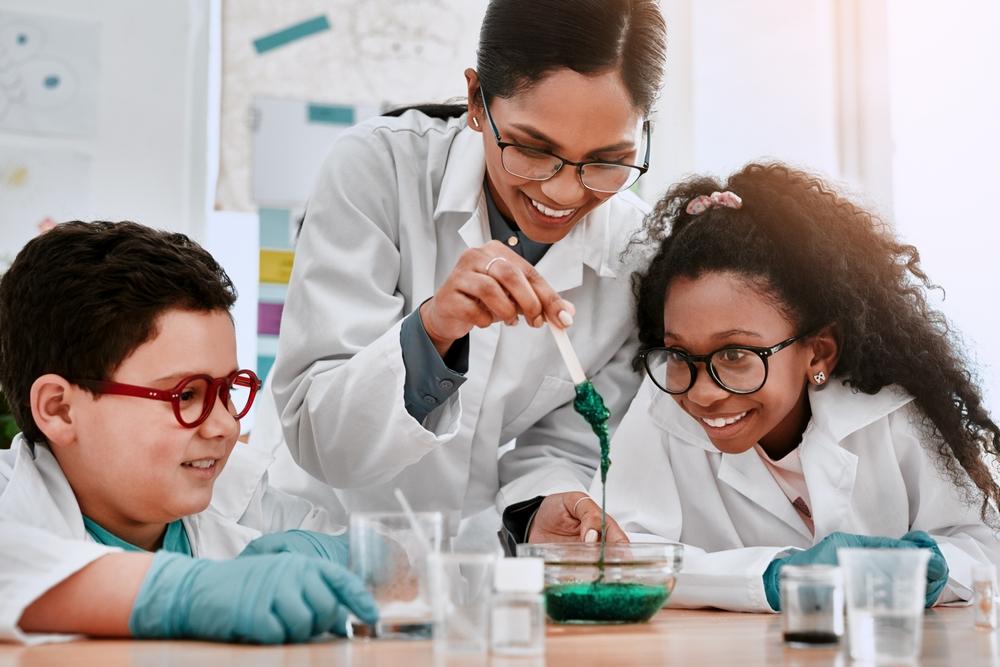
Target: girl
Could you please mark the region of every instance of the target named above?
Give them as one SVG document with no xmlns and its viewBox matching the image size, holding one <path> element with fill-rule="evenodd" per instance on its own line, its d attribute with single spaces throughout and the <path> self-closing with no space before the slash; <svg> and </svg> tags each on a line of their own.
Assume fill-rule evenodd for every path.
<svg viewBox="0 0 1000 667">
<path fill-rule="evenodd" d="M 575 391 L 545 326 L 567 327 L 583 365 L 614 414 L 623 414 L 639 383 L 628 367 L 637 347 L 630 321 L 633 303 L 619 254 L 648 209 L 627 191 L 649 165 L 649 115 L 663 75 L 665 28 L 656 0 L 492 0 L 482 23 L 477 68 L 465 70 L 468 105 L 415 109 L 363 123 L 340 136 L 321 173 L 303 223 L 285 309 L 273 379 L 273 408 L 257 415 L 252 446 L 279 453 L 270 478 L 282 488 L 321 503 L 340 517 L 354 510 L 398 509 L 392 491 L 400 487 L 416 508 L 448 511 L 451 528 L 486 548 L 494 546 L 499 507 L 551 492 L 574 491 L 582 497 L 598 462 L 597 440 L 570 405 Z M 498 460 L 498 447 L 516 438 L 516 445 Z M 589 500 L 575 511 L 600 517 Z"/>
<path fill-rule="evenodd" d="M 876 217 L 834 192 L 819 179 L 778 164 L 751 164 L 722 184 L 704 177 L 675 186 L 657 206 L 646 226 L 660 247 L 648 270 L 636 278 L 641 351 L 634 364 L 649 375 L 613 439 L 607 508 L 630 535 L 678 540 L 689 546 L 672 603 L 754 611 L 779 609 L 777 578 L 785 563 L 835 563 L 837 546 L 926 547 L 934 551 L 928 571 L 927 604 L 971 599 L 971 567 L 977 563 L 1000 563 L 1000 546 L 993 532 L 1000 492 L 982 456 L 999 452 L 1000 431 L 987 413 L 943 316 L 929 307 L 924 291 L 931 286 L 914 247 L 900 243 Z"/>
</svg>

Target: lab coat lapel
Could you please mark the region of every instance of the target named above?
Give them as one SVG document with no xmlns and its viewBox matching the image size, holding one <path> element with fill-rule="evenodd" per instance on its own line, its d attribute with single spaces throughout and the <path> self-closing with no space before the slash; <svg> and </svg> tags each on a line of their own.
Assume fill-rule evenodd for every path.
<svg viewBox="0 0 1000 667">
<path fill-rule="evenodd" d="M 32 448 L 19 434 L 10 447 L 17 452 L 12 476 L 0 499 L 0 518 L 31 525 L 51 532 L 62 537 L 87 539 L 78 502 L 56 459 L 46 445 L 36 445 L 33 453 Z"/>
<path fill-rule="evenodd" d="M 778 485 L 762 460 L 754 449 L 738 454 L 723 453 L 718 475 L 719 481 L 727 485 L 804 536 L 808 540 L 812 540 L 812 534 L 787 497 Z"/>
<path fill-rule="evenodd" d="M 722 457 L 717 476 L 718 480 L 780 520 L 811 541 L 812 537 L 807 527 L 776 482 L 754 449 L 738 454 L 720 453 L 697 422 L 679 407 L 673 399 L 665 394 L 654 397 L 649 413 L 658 427 L 672 434 L 688 444 Z"/>
<path fill-rule="evenodd" d="M 573 228 L 566 237 L 552 245 L 536 266 L 540 274 L 557 292 L 564 292 L 581 285 L 583 280 L 583 265 L 589 266 L 601 278 L 613 278 L 617 273 L 611 268 L 612 260 L 610 256 L 611 248 L 612 226 L 613 222 L 610 217 L 611 205 L 602 205 L 591 212 Z"/>
<path fill-rule="evenodd" d="M 488 383 L 490 379 L 500 337 L 500 323 L 495 323 L 485 329 L 476 327 L 470 331 L 469 368 L 466 374 L 467 381 L 461 387 L 462 412 L 460 429 L 463 434 L 457 440 L 466 444 L 461 452 L 457 451 L 454 445 L 449 445 L 451 452 L 447 459 L 449 470 L 443 471 L 442 479 L 454 480 L 453 489 L 456 506 L 461 506 L 467 488 L 471 468 L 470 463 L 472 455 L 471 444 L 478 426 Z M 478 247 L 491 240 L 486 209 L 480 178 L 475 209 L 459 230 L 459 234 L 468 247 Z"/>
<path fill-rule="evenodd" d="M 886 416 L 914 399 L 896 386 L 885 387 L 875 395 L 861 394 L 839 381 L 834 381 L 822 388 L 808 387 L 812 418 L 800 446 L 800 456 L 813 510 L 816 535 L 821 536 L 840 530 L 849 523 L 857 474 L 858 456 L 843 447 L 841 442 L 853 433 Z"/>
<path fill-rule="evenodd" d="M 803 436 L 803 441 L 798 450 L 811 503 L 816 537 L 823 537 L 848 525 L 849 516 L 856 477 L 858 457 L 840 446 L 828 433 L 810 424 Z"/>
</svg>

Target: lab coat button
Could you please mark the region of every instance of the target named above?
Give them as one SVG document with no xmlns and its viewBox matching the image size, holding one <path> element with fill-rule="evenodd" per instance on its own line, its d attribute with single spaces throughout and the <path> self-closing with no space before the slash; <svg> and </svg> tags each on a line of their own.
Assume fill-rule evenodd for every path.
<svg viewBox="0 0 1000 667">
<path fill-rule="evenodd" d="M 454 384 L 453 380 L 447 379 L 442 379 L 439 383 L 439 387 L 444 390 L 449 390 L 453 388 Z"/>
</svg>

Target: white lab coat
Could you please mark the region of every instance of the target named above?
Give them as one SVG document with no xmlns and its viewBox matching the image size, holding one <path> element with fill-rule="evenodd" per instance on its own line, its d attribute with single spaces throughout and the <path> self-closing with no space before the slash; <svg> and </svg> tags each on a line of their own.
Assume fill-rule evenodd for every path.
<svg viewBox="0 0 1000 667">
<path fill-rule="evenodd" d="M 677 541 L 685 544 L 685 562 L 669 606 L 709 606 L 741 611 L 770 611 L 763 589 L 762 574 L 772 559 L 789 548 L 805 549 L 835 531 L 898 538 L 910 530 L 925 530 L 937 541 L 950 569 L 950 579 L 938 602 L 971 600 L 971 567 L 977 563 L 1000 563 L 1000 541 L 979 518 L 979 504 L 967 505 L 954 485 L 940 474 L 928 439 L 915 424 L 921 418 L 912 398 L 893 386 L 872 395 L 856 393 L 836 380 L 820 390 L 809 387 L 812 416 L 798 449 L 812 507 L 816 536 L 810 532 L 754 449 L 737 455 L 718 452 L 700 425 L 648 380 L 642 386 L 612 441 L 607 491 L 608 513 L 615 517 L 633 541 Z M 600 486 L 596 478 L 590 493 L 599 498 Z"/>
<path fill-rule="evenodd" d="M 32 643 L 70 637 L 65 635 L 26 634 L 16 627 L 26 607 L 55 585 L 99 557 L 120 550 L 95 543 L 85 530 L 80 509 L 72 489 L 48 446 L 42 444 L 31 447 L 19 434 L 9 450 L 0 452 L 0 617 L 0 640 Z M 205 511 L 182 519 L 194 556 L 222 559 L 234 557 L 253 539 L 265 533 L 295 528 L 332 532 L 342 530 L 326 512 L 305 501 L 268 487 L 266 469 L 271 460 L 238 443 L 215 485 L 212 503 Z"/>
<path fill-rule="evenodd" d="M 483 192 L 484 158 L 481 135 L 467 128 L 464 117 L 443 122 L 411 111 L 398 118 L 375 118 L 341 134 L 322 170 L 298 242 L 273 374 L 273 392 L 283 430 L 266 395 L 259 406 L 251 439 L 254 446 L 277 455 L 271 483 L 320 503 L 340 517 L 354 510 L 398 510 L 392 491 L 399 486 L 415 508 L 445 511 L 451 533 L 463 532 L 471 544 L 496 546 L 497 509 L 536 495 L 587 488 L 599 458 L 598 440 L 573 408 L 574 388 L 548 330 L 498 325 L 472 331 L 466 383 L 420 424 L 404 408 L 400 323 L 444 282 L 463 251 L 491 240 Z M 638 379 L 628 366 L 636 346 L 629 275 L 641 260 L 641 251 L 620 256 L 648 208 L 631 193 L 621 193 L 592 212 L 538 262 L 537 269 L 549 283 L 576 307 L 575 324 L 568 330 L 583 367 L 611 409 L 613 429 L 637 389 Z M 498 459 L 498 447 L 516 438 L 516 446 Z M 282 451 L 282 432 L 292 457 Z M 291 458 L 315 478 L 300 472 Z"/>
</svg>

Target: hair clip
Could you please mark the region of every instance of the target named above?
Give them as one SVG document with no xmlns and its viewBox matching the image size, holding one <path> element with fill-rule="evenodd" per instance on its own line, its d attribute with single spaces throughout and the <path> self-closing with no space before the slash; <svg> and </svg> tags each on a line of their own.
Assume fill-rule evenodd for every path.
<svg viewBox="0 0 1000 667">
<path fill-rule="evenodd" d="M 722 192 L 714 192 L 710 195 L 700 195 L 691 200 L 687 205 L 686 210 L 687 214 L 692 215 L 698 215 L 711 208 L 716 207 L 726 207 L 734 209 L 739 209 L 742 204 L 742 199 L 737 195 L 729 191 Z"/>
</svg>

